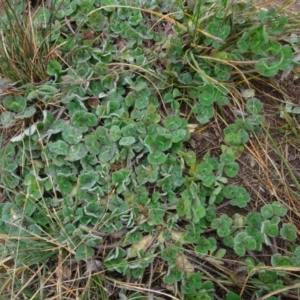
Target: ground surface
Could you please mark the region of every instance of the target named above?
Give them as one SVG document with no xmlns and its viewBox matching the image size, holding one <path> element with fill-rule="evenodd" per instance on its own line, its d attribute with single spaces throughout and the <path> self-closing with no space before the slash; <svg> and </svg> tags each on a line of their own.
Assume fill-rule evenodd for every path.
<svg viewBox="0 0 300 300">
<path fill-rule="evenodd" d="M 289 101 L 296 106 L 300 105 L 300 83 L 296 76 L 289 76 L 283 80 L 279 78 L 266 79 L 261 77 L 251 79 L 249 88 L 253 89 L 257 98 L 264 104 L 265 128 L 274 141 L 274 145 L 270 143 L 265 132 L 252 136 L 243 153 L 238 159 L 240 169 L 237 177 L 230 179 L 230 183 L 244 186 L 249 192 L 252 199 L 246 208 L 233 207 L 227 204 L 217 207 L 217 215 L 227 214 L 230 218 L 237 214 L 245 217 L 249 212 L 258 211 L 264 205 L 277 201 L 289 208 L 289 212 L 285 220 L 291 222 L 300 228 L 300 210 L 296 194 L 297 190 L 283 162 L 282 155 L 289 164 L 296 179 L 300 183 L 300 158 L 299 154 L 300 140 L 297 135 L 300 131 L 300 123 L 299 116 L 292 115 L 287 119 L 280 115 L 280 109 Z M 244 282 L 249 279 L 243 267 L 246 263 L 231 248 L 227 253 L 221 264 L 216 264 L 212 261 L 199 259 L 192 253 L 189 258 L 197 268 L 201 269 L 204 264 L 210 272 L 208 277 L 217 278 L 216 282 L 220 282 L 216 294 L 219 299 L 225 299 L 226 289 L 220 289 L 224 281 L 227 289 L 232 286 L 234 291 L 239 292 Z M 194 150 L 200 162 L 204 157 L 205 153 L 209 152 L 217 157 L 222 153 L 220 147 L 223 142 L 223 130 L 226 126 L 216 118 L 200 132 L 191 134 L 191 139 L 185 143 L 186 148 Z M 249 251 L 248 255 L 257 263 L 264 263 L 269 267 L 271 254 L 284 253 L 288 243 L 281 239 L 278 243 L 274 237 L 270 247 L 265 247 L 263 252 Z M 104 243 L 98 246 L 97 259 L 104 260 L 112 248 L 120 242 L 126 232 L 117 232 L 117 234 L 103 235 Z M 166 274 L 165 262 L 158 258 L 151 266 L 156 281 L 150 286 L 168 293 L 176 292 L 175 287 L 173 291 L 163 283 L 161 274 Z M 72 269 L 66 264 L 73 259 L 73 252 L 66 260 L 65 269 L 70 273 L 66 276 L 71 282 L 77 270 L 84 268 L 84 263 L 73 263 Z M 106 288 L 111 291 L 111 299 L 118 299 L 119 289 L 115 288 L 113 281 L 108 281 Z M 12 135 L 19 134 L 20 127 L 15 132 L 3 130 L 4 140 L 8 141 Z M 144 286 L 153 278 L 147 273 L 143 280 L 134 282 Z M 287 13 L 300 8 L 300 4 L 295 1 L 287 8 Z M 267 4 L 265 2 L 257 4 L 262 7 L 269 5 L 277 6 L 283 4 L 283 0 Z M 225 112 L 227 120 L 233 120 L 236 116 L 229 110 Z M 204 233 L 208 236 L 215 236 L 210 228 Z M 296 130 L 296 134 L 292 134 L 287 120 L 292 124 L 292 128 Z M 111 274 L 122 281 L 124 279 L 116 272 Z M 191 253 L 194 247 L 188 245 L 186 253 Z M 56 279 L 54 272 L 49 277 L 53 283 Z M 144 208 L 141 213 L 147 215 L 148 209 Z M 49 268 L 55 267 L 55 263 L 49 262 Z M 251 295 L 251 287 L 247 292 L 247 298 Z M 72 292 L 73 285 L 66 283 Z M 66 114 L 62 114 L 66 120 L 70 117 Z M 6 198 L 0 196 L 0 203 Z M 234 107 L 237 111 L 240 107 Z"/>
</svg>

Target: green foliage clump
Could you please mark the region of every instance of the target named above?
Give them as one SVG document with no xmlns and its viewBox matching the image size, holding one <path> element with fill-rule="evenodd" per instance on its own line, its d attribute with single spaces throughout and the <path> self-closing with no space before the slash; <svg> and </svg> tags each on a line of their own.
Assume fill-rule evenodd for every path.
<svg viewBox="0 0 300 300">
<path fill-rule="evenodd" d="M 214 299 L 218 283 L 215 279 L 216 272 L 202 266 L 202 262 L 215 264 L 221 268 L 228 255 L 235 255 L 245 262 L 251 285 L 258 289 L 254 292 L 260 297 L 284 286 L 283 278 L 287 273 L 279 267 L 299 265 L 300 252 L 295 243 L 297 236 L 296 227 L 284 220 L 288 210 L 282 203 L 274 201 L 246 214 L 251 198 L 246 188 L 234 182 L 240 168 L 237 160 L 252 135 L 259 134 L 264 122 L 262 101 L 253 96 L 242 102 L 240 117 L 223 127 L 222 143 L 217 151 L 209 151 L 200 157 L 195 149 L 191 149 L 189 142 L 194 131 L 193 124 L 210 126 L 213 118 L 226 113 L 233 101 L 233 89 L 230 82 L 244 77 L 243 72 L 249 71 L 261 76 L 273 76 L 292 64 L 292 45 L 280 43 L 278 37 L 284 30 L 286 19 L 274 10 L 259 12 L 258 16 L 243 14 L 246 4 L 204 1 L 199 1 L 192 15 L 187 14 L 181 3 L 150 1 L 141 6 L 141 1 L 57 1 L 53 4 L 56 12 L 55 16 L 45 7 L 39 8 L 35 17 L 40 26 L 51 23 L 50 45 L 60 45 L 61 59 L 50 58 L 44 66 L 47 81 L 38 85 L 29 80 L 22 93 L 12 93 L 3 99 L 4 111 L 0 118 L 2 126 L 8 128 L 21 119 L 27 128 L 14 136 L 6 147 L 1 148 L 1 184 L 5 187 L 10 200 L 0 204 L 0 233 L 11 238 L 5 247 L 0 244 L 4 256 L 13 251 L 16 266 L 47 264 L 57 256 L 72 257 L 78 263 L 84 261 L 86 270 L 80 279 L 90 273 L 104 271 L 110 288 L 113 282 L 118 287 L 121 299 L 145 299 L 140 293 L 133 292 L 128 297 L 120 285 L 121 280 L 151 283 L 153 266 L 159 262 L 164 272 L 160 282 L 177 296 L 189 299 Z M 288 254 L 275 253 L 268 259 L 274 270 L 264 270 L 262 261 L 252 261 L 248 257 L 271 247 L 274 239 L 281 241 L 291 250 Z M 181 9 L 174 19 L 168 16 L 166 20 L 174 24 L 171 38 L 166 37 L 166 32 L 152 29 L 160 16 L 175 9 Z M 227 292 L 226 299 L 242 299 L 236 292 Z M 89 266 L 96 258 L 100 261 L 101 267 Z M 231 215 L 230 208 L 240 212 Z M 107 289 L 101 286 L 102 294 Z"/>
</svg>

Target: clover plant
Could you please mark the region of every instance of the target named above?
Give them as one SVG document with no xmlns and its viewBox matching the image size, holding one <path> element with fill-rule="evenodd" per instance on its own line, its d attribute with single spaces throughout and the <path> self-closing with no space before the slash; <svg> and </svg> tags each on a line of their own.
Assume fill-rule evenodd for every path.
<svg viewBox="0 0 300 300">
<path fill-rule="evenodd" d="M 170 9 L 186 9 L 180 1 L 112 1 L 74 1 L 64 0 L 54 3 L 57 13 L 54 17 L 46 8 L 37 10 L 36 23 L 53 18 L 54 31 L 51 37 L 61 48 L 63 60 L 52 58 L 47 61 L 46 71 L 50 79 L 37 85 L 28 85 L 23 93 L 7 95 L 3 100 L 4 111 L 1 115 L 0 122 L 6 129 L 13 125 L 11 120 L 23 120 L 24 129 L 11 138 L 6 147 L 0 148 L 1 170 L 1 186 L 4 185 L 11 200 L 0 204 L 0 233 L 17 237 L 2 252 L 21 253 L 17 261 L 18 266 L 30 265 L 37 253 L 42 252 L 38 264 L 62 256 L 87 266 L 92 259 L 101 259 L 101 272 L 97 275 L 106 277 L 117 286 L 123 281 L 144 285 L 152 289 L 152 279 L 162 282 L 177 297 L 187 299 L 213 299 L 219 288 L 229 282 L 214 279 L 230 256 L 235 255 L 248 266 L 249 273 L 256 266 L 264 266 L 260 260 L 249 263 L 249 256 L 271 248 L 275 239 L 288 246 L 290 251 L 270 254 L 269 263 L 275 267 L 299 265 L 300 259 L 296 228 L 284 218 L 289 213 L 285 205 L 276 201 L 257 207 L 251 206 L 251 197 L 246 188 L 238 185 L 235 180 L 240 168 L 237 159 L 253 135 L 259 134 L 264 122 L 262 100 L 252 96 L 239 103 L 240 118 L 231 116 L 228 108 L 237 104 L 232 100 L 236 92 L 231 83 L 247 69 L 240 62 L 247 61 L 260 76 L 274 76 L 292 64 L 293 50 L 289 43 L 283 45 L 277 36 L 285 29 L 286 19 L 273 10 L 259 12 L 256 18 L 243 14 L 244 3 L 200 1 L 193 9 L 193 13 L 176 13 L 173 19 Z M 199 149 L 191 149 L 190 141 L 195 128 L 217 128 L 215 120 L 219 116 L 223 116 L 219 139 L 223 144 L 200 155 Z M 283 287 L 284 270 L 263 270 L 259 269 L 249 280 L 257 289 L 256 294 L 262 296 Z M 118 291 L 120 299 L 144 298 L 142 290 L 125 293 L 121 287 Z M 227 289 L 225 299 L 242 299 L 237 293 Z M 32 253 L 25 258 L 26 247 L 32 247 Z M 231 15 L 235 13 L 244 20 L 237 22 Z M 160 275 L 151 272 L 159 265 L 161 269 Z M 213 268 L 207 264 L 218 264 L 219 270 Z M 36 236 L 42 237 L 34 244 Z"/>
</svg>

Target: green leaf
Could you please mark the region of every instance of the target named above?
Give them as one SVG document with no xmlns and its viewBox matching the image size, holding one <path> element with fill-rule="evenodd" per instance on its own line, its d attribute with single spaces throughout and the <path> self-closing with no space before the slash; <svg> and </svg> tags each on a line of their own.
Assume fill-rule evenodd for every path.
<svg viewBox="0 0 300 300">
<path fill-rule="evenodd" d="M 105 146 L 101 146 L 100 148 L 100 152 L 98 156 L 100 162 L 102 163 L 106 163 L 110 161 L 115 155 L 116 153 L 116 149 L 114 144 L 112 143 L 111 145 Z"/>
<path fill-rule="evenodd" d="M 208 174 L 210 175 L 205 175 L 202 179 L 203 185 L 209 187 L 211 187 L 216 181 L 216 176 L 213 174 Z"/>
<path fill-rule="evenodd" d="M 172 145 L 171 141 L 164 136 L 160 135 L 156 136 L 156 137 L 147 135 L 144 141 L 144 142 L 147 147 L 151 152 L 156 151 L 164 151 L 168 150 L 171 146 Z"/>
<path fill-rule="evenodd" d="M 217 233 L 219 237 L 224 237 L 229 235 L 230 233 L 231 232 L 229 227 L 223 226 L 221 228 L 220 226 L 217 230 Z"/>
<path fill-rule="evenodd" d="M 284 32 L 286 27 L 285 26 L 288 21 L 288 17 L 283 15 L 279 17 L 277 21 L 272 24 L 272 26 L 270 34 L 274 35 L 278 35 L 283 33 Z"/>
<path fill-rule="evenodd" d="M 11 110 L 15 112 L 23 112 L 26 107 L 26 100 L 23 96 L 11 94 L 7 96 L 6 96 L 3 101 L 3 104 L 6 109 Z"/>
<path fill-rule="evenodd" d="M 192 75 L 189 73 L 179 73 L 178 76 L 178 81 L 183 84 L 190 84 L 188 83 L 192 82 Z"/>
<path fill-rule="evenodd" d="M 279 68 L 280 70 L 284 70 L 292 64 L 293 58 L 293 51 L 290 45 L 284 45 L 281 50 L 280 53 L 280 57 L 278 57 L 279 64 Z"/>
<path fill-rule="evenodd" d="M 114 8 L 112 7 L 107 7 L 105 6 L 110 6 L 117 5 L 118 3 L 118 1 L 116 0 L 103 0 L 102 2 L 102 6 L 104 6 L 104 10 L 108 12 L 113 12 Z"/>
<path fill-rule="evenodd" d="M 269 40 L 269 41 L 264 43 L 260 45 L 259 49 L 259 53 L 265 56 L 265 57 L 276 56 L 281 50 L 281 45 L 280 43 L 273 40 Z"/>
<path fill-rule="evenodd" d="M 49 142 L 48 147 L 50 151 L 56 154 L 61 155 L 67 155 L 69 152 L 69 148 L 68 144 L 64 141 L 60 140 L 61 141 L 53 142 Z"/>
<path fill-rule="evenodd" d="M 21 220 L 24 214 L 16 204 L 10 203 L 1 203 L 0 208 L 0 212 L 2 211 L 0 220 L 5 222 L 9 222 L 13 224 L 16 220 L 16 219 L 20 219 Z M 1 222 L 2 224 L 0 225 L 3 225 L 3 223 Z"/>
<path fill-rule="evenodd" d="M 234 146 L 246 143 L 248 141 L 249 137 L 248 133 L 243 128 L 239 128 L 236 124 L 232 124 L 225 128 L 224 131 L 225 136 L 224 138 L 226 142 L 227 143 Z"/>
<path fill-rule="evenodd" d="M 35 107 L 31 106 L 29 107 L 28 107 L 21 113 L 16 114 L 14 117 L 16 119 L 24 119 L 32 117 L 36 112 L 36 111 Z"/>
<path fill-rule="evenodd" d="M 94 114 L 83 111 L 76 111 L 72 116 L 71 121 L 74 126 L 83 132 L 86 132 L 90 126 L 91 128 L 97 124 L 97 119 L 95 115 Z"/>
<path fill-rule="evenodd" d="M 258 17 L 259 19 L 262 23 L 273 22 L 276 16 L 277 11 L 273 8 L 269 8 L 271 9 L 261 9 L 258 14 Z"/>
<path fill-rule="evenodd" d="M 255 65 L 255 70 L 260 74 L 264 76 L 269 77 L 275 76 L 278 72 L 279 71 L 279 67 L 278 63 L 273 61 L 269 61 L 267 58 L 261 58 Z"/>
<path fill-rule="evenodd" d="M 161 258 L 166 261 L 168 262 L 169 267 L 170 267 L 174 266 L 177 262 L 176 256 L 178 255 L 178 248 L 172 245 L 166 248 L 161 251 Z"/>
<path fill-rule="evenodd" d="M 234 242 L 234 246 L 233 248 L 236 254 L 240 256 L 244 256 L 246 253 L 245 240 L 248 238 L 250 238 L 249 243 L 251 248 L 253 245 L 253 239 L 255 244 L 255 241 L 253 237 L 249 236 L 248 236 L 246 232 L 240 232 L 238 233 L 237 233 L 233 240 Z"/>
<path fill-rule="evenodd" d="M 182 124 L 182 120 L 179 116 L 175 115 L 171 115 L 166 118 L 164 123 L 166 128 L 170 130 L 175 130 L 179 128 L 180 128 L 181 124 Z"/>
<path fill-rule="evenodd" d="M 95 48 L 97 49 L 93 49 L 92 56 L 97 60 L 100 62 L 106 63 L 110 63 L 112 60 L 112 54 L 110 53 L 105 53 L 103 50 L 99 49 Z M 96 26 L 100 24 L 95 24 L 95 26 Z"/>
<path fill-rule="evenodd" d="M 267 220 L 262 223 L 262 231 L 266 234 L 271 237 L 274 237 L 278 236 L 279 230 L 277 224 L 272 224 L 271 225 L 270 220 Z"/>
<path fill-rule="evenodd" d="M 207 255 L 210 249 L 210 244 L 208 239 L 202 236 L 198 239 L 198 244 L 195 248 L 196 253 L 201 257 L 204 255 Z"/>
<path fill-rule="evenodd" d="M 182 292 L 187 295 L 189 295 L 198 294 L 203 284 L 202 281 L 202 275 L 199 273 L 192 273 L 183 283 L 182 287 Z"/>
<path fill-rule="evenodd" d="M 143 184 L 147 182 L 156 182 L 158 179 L 158 166 L 154 165 L 150 165 L 146 166 L 138 165 L 135 171 L 137 175 L 137 179 L 139 183 L 139 184 Z"/>
<path fill-rule="evenodd" d="M 275 215 L 281 217 L 285 216 L 288 210 L 287 209 L 283 204 L 277 201 L 273 201 L 275 202 L 272 202 L 273 211 Z"/>
<path fill-rule="evenodd" d="M 255 250 L 257 246 L 257 244 L 256 239 L 252 236 L 248 235 L 246 232 L 238 232 L 234 238 L 234 249 L 237 254 L 241 256 L 245 255 L 246 249 L 247 248 L 250 250 Z"/>
<path fill-rule="evenodd" d="M 59 174 L 58 176 L 57 174 L 56 181 L 59 186 L 59 189 L 61 193 L 65 194 L 69 194 L 72 190 L 73 186 L 73 183 L 69 180 L 69 176 L 63 175 L 64 174 Z"/>
<path fill-rule="evenodd" d="M 236 254 L 240 256 L 244 256 L 246 253 L 246 249 L 244 245 L 242 244 L 235 244 L 233 248 Z"/>
<path fill-rule="evenodd" d="M 71 145 L 68 152 L 66 156 L 66 160 L 73 161 L 71 162 L 79 160 L 83 158 L 87 155 L 88 151 L 84 144 L 82 143 L 78 143 L 80 144 L 72 145 Z"/>
<path fill-rule="evenodd" d="M 173 143 L 177 143 L 181 141 L 186 140 L 187 134 L 187 130 L 185 129 L 178 129 L 173 131 L 172 130 L 171 138 L 171 142 Z"/>
<path fill-rule="evenodd" d="M 61 132 L 66 126 L 66 124 L 64 120 L 58 120 L 52 124 L 50 124 L 51 120 L 50 122 L 51 119 L 47 113 L 47 117 L 46 118 L 44 117 L 45 126 L 47 127 L 50 126 L 50 127 L 47 132 L 47 134 L 55 134 Z"/>
<path fill-rule="evenodd" d="M 100 204 L 96 201 L 92 201 L 91 199 L 84 207 L 84 213 L 88 216 L 93 217 L 97 219 L 98 219 L 102 216 L 104 212 L 104 208 L 98 205 Z"/>
<path fill-rule="evenodd" d="M 123 200 L 119 197 L 117 196 L 113 196 L 110 201 L 108 205 L 108 209 L 112 212 L 121 213 L 119 212 L 125 213 L 128 209 L 129 211 L 129 205 Z"/>
<path fill-rule="evenodd" d="M 239 296 L 239 295 L 235 293 L 230 291 L 230 292 L 227 293 L 226 296 L 225 300 L 243 300 L 243 298 Z"/>
<path fill-rule="evenodd" d="M 11 142 L 15 142 L 23 140 L 25 136 L 31 136 L 36 132 L 37 128 L 37 124 L 35 123 L 31 125 L 27 128 L 20 134 L 19 135 L 12 138 L 11 141 Z"/>
<path fill-rule="evenodd" d="M 263 43 L 268 42 L 269 38 L 267 32 L 267 27 L 264 25 L 262 25 L 251 30 L 249 35 L 247 39 L 247 41 L 250 45 L 251 48 L 254 53 L 258 53 L 259 51 L 259 49 Z"/>
<path fill-rule="evenodd" d="M 181 280 L 182 274 L 184 272 L 178 269 L 169 269 L 167 274 L 165 275 L 163 279 L 164 283 L 168 285 L 172 285 L 176 282 Z"/>
<path fill-rule="evenodd" d="M 150 153 L 147 158 L 149 163 L 155 165 L 161 164 L 165 162 L 167 158 L 167 155 L 160 151 L 155 151 L 151 153 Z"/>
<path fill-rule="evenodd" d="M 297 232 L 295 226 L 289 223 L 284 223 L 280 231 L 280 235 L 281 235 L 283 239 L 286 239 L 290 241 L 295 241 L 295 240 L 297 237 Z"/>
<path fill-rule="evenodd" d="M 46 103 L 51 101 L 55 95 L 57 95 L 60 91 L 55 86 L 48 84 L 44 84 L 36 90 L 30 92 L 27 96 L 27 100 L 31 100 L 38 99 L 43 101 L 46 102 Z"/>
<path fill-rule="evenodd" d="M 127 136 L 129 137 L 122 137 L 119 142 L 119 145 L 124 146 L 129 146 L 133 145 L 136 141 L 137 140 L 133 137 L 131 136 Z"/>
<path fill-rule="evenodd" d="M 24 206 L 23 208 L 24 212 L 25 215 L 29 217 L 33 215 L 33 214 L 36 210 L 36 205 L 30 201 L 27 201 Z"/>
<path fill-rule="evenodd" d="M 261 222 L 261 217 L 260 213 L 256 212 L 250 212 L 246 217 L 246 221 L 248 225 L 259 225 Z"/>
<path fill-rule="evenodd" d="M 273 216 L 270 220 L 270 224 L 273 224 L 278 225 L 280 223 L 281 219 L 281 218 L 277 216 Z"/>
<path fill-rule="evenodd" d="M 141 110 L 142 109 L 146 108 L 149 104 L 149 97 L 143 96 L 144 97 L 139 97 L 137 100 L 136 98 L 135 105 L 136 108 Z"/>
<path fill-rule="evenodd" d="M 261 209 L 261 214 L 263 218 L 267 219 L 271 218 L 274 214 L 273 206 L 271 204 L 268 204 L 264 205 Z"/>
<path fill-rule="evenodd" d="M 223 106 L 229 103 L 229 100 L 227 96 L 219 96 L 216 100 L 217 104 Z"/>
<path fill-rule="evenodd" d="M 236 158 L 233 152 L 227 152 L 229 153 L 225 153 L 221 154 L 220 159 L 221 162 L 225 164 L 229 164 L 235 161 Z"/>
<path fill-rule="evenodd" d="M 200 103 L 206 106 L 208 106 L 212 105 L 215 99 L 213 94 L 208 92 L 205 92 L 199 95 L 199 99 Z"/>
<path fill-rule="evenodd" d="M 191 167 L 191 166 L 195 165 L 196 161 L 196 153 L 193 151 L 186 151 L 188 152 L 179 151 L 178 154 L 179 155 L 182 157 L 187 165 L 187 166 Z"/>
<path fill-rule="evenodd" d="M 61 72 L 62 70 L 62 68 L 59 62 L 55 60 L 50 60 L 47 66 L 47 73 L 48 75 L 57 77 Z"/>
<path fill-rule="evenodd" d="M 272 265 L 276 267 L 291 266 L 292 264 L 292 263 L 289 257 L 288 256 L 284 256 L 278 253 L 277 253 L 273 255 L 272 254 L 271 261 Z"/>
<path fill-rule="evenodd" d="M 77 144 L 81 141 L 82 137 L 82 133 L 78 128 L 68 125 L 62 132 L 62 136 L 65 141 L 69 144 Z"/>
<path fill-rule="evenodd" d="M 51 13 L 49 9 L 45 7 L 39 7 L 35 13 L 33 17 L 33 22 L 36 27 L 39 23 L 40 26 L 44 25 L 44 26 L 49 22 L 51 15 Z"/>
<path fill-rule="evenodd" d="M 20 181 L 20 179 L 16 174 L 12 173 L 6 173 L 6 171 L 4 175 L 3 173 L 1 180 L 3 185 L 8 187 L 12 189 L 14 189 L 19 185 Z"/>
<path fill-rule="evenodd" d="M 257 72 L 265 76 L 272 76 L 276 75 L 279 70 L 283 70 L 287 68 L 292 63 L 293 57 L 293 51 L 289 45 L 284 45 L 283 47 L 278 43 L 271 40 L 268 44 L 264 44 L 260 47 L 260 51 L 268 57 L 259 59 L 255 65 L 255 68 Z"/>
<path fill-rule="evenodd" d="M 0 116 L 0 121 L 1 125 L 5 128 L 7 128 L 12 125 L 13 125 L 15 121 L 14 120 L 14 114 L 11 112 L 7 111 L 3 111 Z"/>
<path fill-rule="evenodd" d="M 230 66 L 225 64 L 217 63 L 214 68 L 214 73 L 216 76 L 216 80 L 223 82 L 228 81 L 231 77 L 231 72 L 233 68 Z M 228 102 L 228 101 L 227 97 L 223 97 L 223 99 L 221 99 L 217 102 L 219 103 L 220 102 Z M 216 98 L 215 100 L 217 100 Z"/>
<path fill-rule="evenodd" d="M 263 104 L 256 98 L 251 98 L 247 100 L 246 107 L 249 113 L 253 114 L 257 114 L 261 112 L 263 108 Z"/>
<path fill-rule="evenodd" d="M 159 114 L 155 113 L 149 113 L 143 120 L 143 122 L 145 125 L 156 124 L 160 122 L 161 120 L 161 116 Z"/>
<path fill-rule="evenodd" d="M 211 224 L 211 228 L 216 229 L 217 229 L 217 232 L 218 236 L 223 237 L 224 237 L 230 234 L 231 231 L 230 228 L 233 222 L 233 220 L 225 214 L 223 214 L 218 218 L 214 219 Z"/>
<path fill-rule="evenodd" d="M 238 207 L 242 208 L 247 206 L 247 204 L 250 200 L 251 199 L 249 194 L 244 187 L 238 187 L 237 192 L 237 193 L 233 199 L 231 201 L 230 199 L 230 204 L 234 206 L 238 206 Z"/>
<path fill-rule="evenodd" d="M 196 224 L 197 223 L 203 218 L 206 216 L 206 211 L 205 207 L 202 204 L 198 203 L 192 207 L 193 218 L 193 222 Z"/>
<path fill-rule="evenodd" d="M 229 25 L 225 25 L 223 26 L 219 29 L 218 36 L 220 38 L 224 40 L 227 38 L 231 30 L 231 27 Z"/>
<path fill-rule="evenodd" d="M 228 36 L 231 30 L 231 28 L 230 26 L 226 24 L 222 26 L 222 24 L 218 21 L 214 21 L 207 26 L 207 32 L 214 36 L 219 38 L 223 40 L 225 40 Z M 221 47 L 222 45 L 222 43 L 211 38 L 206 37 L 205 40 L 205 44 L 208 45 L 212 44 L 213 47 L 217 49 Z"/>
<path fill-rule="evenodd" d="M 202 175 L 204 176 L 209 175 L 211 174 L 213 170 L 213 166 L 207 162 L 204 162 L 200 163 L 197 167 L 197 168 Z"/>
<path fill-rule="evenodd" d="M 126 242 L 133 244 L 139 242 L 143 237 L 142 233 L 139 231 L 135 231 L 133 232 L 129 232 L 126 236 Z"/>
<path fill-rule="evenodd" d="M 278 277 L 276 273 L 277 272 L 269 271 L 261 271 L 263 272 L 259 272 L 258 275 L 259 279 L 266 284 L 276 284 L 277 279 Z M 274 299 L 277 300 L 277 298 Z"/>
<path fill-rule="evenodd" d="M 159 225 L 164 223 L 163 220 L 164 222 L 165 211 L 161 209 L 155 208 L 149 210 L 149 216 L 151 220 L 151 223 L 153 223 L 153 225 Z"/>
<path fill-rule="evenodd" d="M 223 258 L 225 256 L 227 251 L 225 250 L 227 249 L 221 248 L 220 247 L 214 255 L 214 257 L 219 258 Z"/>
<path fill-rule="evenodd" d="M 115 125 L 111 126 L 111 127 L 109 131 L 110 136 L 113 141 L 117 141 L 121 138 L 122 134 L 121 136 L 121 130 L 119 126 Z"/>
<path fill-rule="evenodd" d="M 99 177 L 98 173 L 94 171 L 89 171 L 91 172 L 81 174 L 79 177 L 79 183 L 81 188 L 84 189 L 91 189 L 97 182 Z"/>
<path fill-rule="evenodd" d="M 120 171 L 115 171 L 112 175 L 112 183 L 116 185 L 121 185 L 129 182 L 129 177 L 131 173 L 130 169 L 124 168 L 126 169 L 118 170 Z"/>
<path fill-rule="evenodd" d="M 231 162 L 233 163 L 226 164 L 224 168 L 224 172 L 227 176 L 231 178 L 236 176 L 239 170 L 239 165 L 235 162 Z"/>
<path fill-rule="evenodd" d="M 96 155 L 100 153 L 101 149 L 101 144 L 97 137 L 94 133 L 92 133 L 90 134 L 85 136 L 84 139 L 85 145 L 87 149 L 92 155 Z"/>
<path fill-rule="evenodd" d="M 205 105 L 198 103 L 200 104 L 197 104 L 193 107 L 192 112 L 194 112 L 196 116 L 196 119 L 202 124 L 204 124 L 208 122 L 214 115 L 214 109 L 212 105 L 208 106 L 203 106 Z"/>
<path fill-rule="evenodd" d="M 164 103 L 171 103 L 175 100 L 173 95 L 171 93 L 167 93 L 163 95 L 163 99 Z"/>
<path fill-rule="evenodd" d="M 237 44 L 238 48 L 241 52 L 241 53 L 245 53 L 248 49 L 250 44 L 249 43 L 250 37 L 250 33 L 247 31 L 243 33 L 242 37 L 238 40 Z"/>
<path fill-rule="evenodd" d="M 192 205 L 190 199 L 184 197 L 184 198 L 179 200 L 176 208 L 179 216 L 182 217 L 186 215 L 187 218 L 190 219 L 192 218 Z"/>
<path fill-rule="evenodd" d="M 13 158 L 7 155 L 6 154 L 3 158 L 3 160 L 1 162 L 1 166 L 2 170 L 5 170 L 11 172 L 15 171 L 18 167 L 18 163 L 14 160 L 13 159 Z"/>
<path fill-rule="evenodd" d="M 83 244 L 80 244 L 76 250 L 75 257 L 78 260 L 83 260 L 85 261 L 94 257 L 95 254 L 93 248 L 91 247 L 89 247 Z"/>
</svg>

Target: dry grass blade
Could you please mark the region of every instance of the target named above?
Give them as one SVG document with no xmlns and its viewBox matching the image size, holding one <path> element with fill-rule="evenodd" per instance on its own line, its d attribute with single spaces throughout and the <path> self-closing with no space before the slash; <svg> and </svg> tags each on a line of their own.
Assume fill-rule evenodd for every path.
<svg viewBox="0 0 300 300">
<path fill-rule="evenodd" d="M 0 23 L 1 26 L 0 31 L 0 76 L 8 78 L 15 82 L 19 81 L 22 83 L 38 83 L 43 81 L 48 78 L 46 70 L 49 57 L 49 53 L 51 53 L 50 39 L 51 29 L 51 20 L 47 22 L 47 20 L 40 20 L 40 22 L 45 24 L 40 26 L 38 21 L 35 17 L 35 13 L 28 2 L 26 11 L 24 11 L 21 19 L 16 15 L 14 6 L 7 0 L 1 2 L 7 19 L 6 22 L 2 20 Z"/>
</svg>

